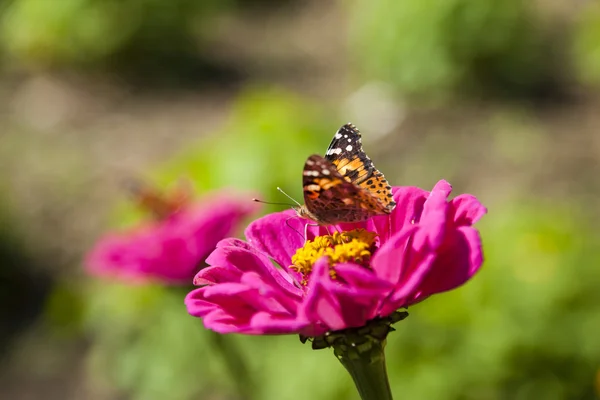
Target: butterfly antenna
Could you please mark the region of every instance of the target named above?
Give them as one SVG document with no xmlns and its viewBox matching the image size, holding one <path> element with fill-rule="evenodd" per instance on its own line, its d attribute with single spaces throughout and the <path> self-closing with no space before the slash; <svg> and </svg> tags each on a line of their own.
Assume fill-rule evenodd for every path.
<svg viewBox="0 0 600 400">
<path fill-rule="evenodd" d="M 278 192 L 279 191 L 291 200 L 298 206 L 301 207 L 302 205 L 297 201 L 290 196 L 279 187 L 277 187 Z"/>
<path fill-rule="evenodd" d="M 283 205 L 293 207 L 295 207 L 295 204 L 288 203 L 272 202 L 267 202 L 256 198 L 252 198 L 252 201 L 263 204 L 274 205 Z"/>
</svg>

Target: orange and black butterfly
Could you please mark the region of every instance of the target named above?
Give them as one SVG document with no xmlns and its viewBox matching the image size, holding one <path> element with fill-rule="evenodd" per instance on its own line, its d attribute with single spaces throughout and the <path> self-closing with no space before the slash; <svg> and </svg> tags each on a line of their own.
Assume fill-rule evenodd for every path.
<svg viewBox="0 0 600 400">
<path fill-rule="evenodd" d="M 298 215 L 311 220 L 320 225 L 328 225 L 345 222 L 358 222 L 366 220 L 374 216 L 390 214 L 396 205 L 392 197 L 391 188 L 383 174 L 377 170 L 362 148 L 360 131 L 352 124 L 348 123 L 338 130 L 327 150 L 325 157 L 313 155 L 306 160 L 303 172 L 303 187 L 305 204 L 295 209 Z"/>
</svg>

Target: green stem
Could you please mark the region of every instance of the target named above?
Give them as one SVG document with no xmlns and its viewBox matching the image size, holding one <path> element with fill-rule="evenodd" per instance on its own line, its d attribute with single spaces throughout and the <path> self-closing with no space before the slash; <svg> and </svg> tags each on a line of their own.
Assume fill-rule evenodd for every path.
<svg viewBox="0 0 600 400">
<path fill-rule="evenodd" d="M 240 399 L 250 400 L 253 396 L 253 387 L 246 361 L 244 354 L 240 350 L 233 337 L 226 338 L 225 335 L 210 331 L 211 335 L 210 336 L 213 343 L 219 351 L 223 358 L 230 376 L 234 379 L 238 393 Z"/>
<path fill-rule="evenodd" d="M 354 382 L 362 400 L 393 400 L 386 369 L 384 349 L 385 345 L 385 340 L 380 342 L 370 342 L 368 346 L 364 346 L 361 350 L 360 345 L 351 350 L 347 348 L 343 350 L 334 346 L 335 355 L 350 374 Z"/>
<path fill-rule="evenodd" d="M 395 330 L 391 325 L 404 319 L 409 315 L 407 311 L 396 311 L 385 317 L 379 317 L 369 321 L 365 326 L 361 327 L 328 332 L 320 336 L 312 337 L 312 349 L 317 350 L 332 347 L 335 355 L 350 374 L 354 382 L 362 400 L 393 400 L 389 384 L 386 368 L 384 351 L 387 335 Z M 304 343 L 311 338 L 300 335 L 300 340 Z"/>
</svg>

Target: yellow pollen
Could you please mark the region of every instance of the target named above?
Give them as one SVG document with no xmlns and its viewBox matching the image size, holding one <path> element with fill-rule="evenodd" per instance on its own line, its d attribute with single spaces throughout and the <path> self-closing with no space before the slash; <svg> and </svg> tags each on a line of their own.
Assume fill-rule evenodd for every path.
<svg viewBox="0 0 600 400">
<path fill-rule="evenodd" d="M 339 263 L 348 262 L 353 262 L 368 268 L 370 259 L 374 248 L 376 233 L 367 231 L 363 229 L 357 229 L 347 232 L 336 232 L 332 235 L 326 235 L 317 237 L 312 241 L 307 241 L 303 247 L 298 249 L 292 259 L 293 264 L 291 268 L 301 273 L 304 277 L 302 284 L 307 284 L 306 278 L 310 273 L 315 262 L 324 256 L 329 257 L 330 274 L 332 278 L 336 279 L 335 265 Z"/>
</svg>

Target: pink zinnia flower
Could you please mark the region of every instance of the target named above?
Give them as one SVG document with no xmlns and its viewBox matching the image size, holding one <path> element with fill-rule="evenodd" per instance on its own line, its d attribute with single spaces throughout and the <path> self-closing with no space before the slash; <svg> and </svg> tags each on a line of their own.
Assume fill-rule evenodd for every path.
<svg viewBox="0 0 600 400">
<path fill-rule="evenodd" d="M 157 281 L 169 284 L 189 284 L 196 273 L 205 266 L 204 261 L 221 239 L 235 234 L 241 223 L 245 218 L 257 209 L 256 204 L 250 201 L 250 197 L 237 197 L 230 193 L 223 192 L 211 195 L 198 202 L 190 202 L 185 199 L 161 197 L 153 193 L 139 198 L 141 205 L 151 209 L 156 218 L 125 231 L 110 233 L 100 239 L 86 257 L 86 269 L 92 274 L 102 276 L 110 276 L 133 282 Z"/>
<path fill-rule="evenodd" d="M 203 318 L 204 326 L 220 333 L 271 334 L 299 333 L 304 336 L 315 337 L 331 331 L 363 326 L 375 318 L 389 316 L 397 310 L 414 304 L 433 294 L 453 289 L 469 280 L 479 269 L 483 261 L 479 232 L 471 226 L 487 211 L 473 195 L 461 195 L 448 202 L 451 186 L 445 181 L 439 181 L 431 192 L 414 187 L 393 187 L 393 197 L 398 204 L 390 216 L 375 217 L 363 223 L 345 224 L 328 227 L 308 226 L 306 242 L 303 234 L 307 221 L 297 217 L 292 210 L 268 215 L 253 222 L 245 231 L 247 242 L 231 238 L 222 240 L 206 261 L 209 266 L 196 275 L 194 283 L 202 287 L 189 293 L 185 301 L 189 314 Z"/>
</svg>

